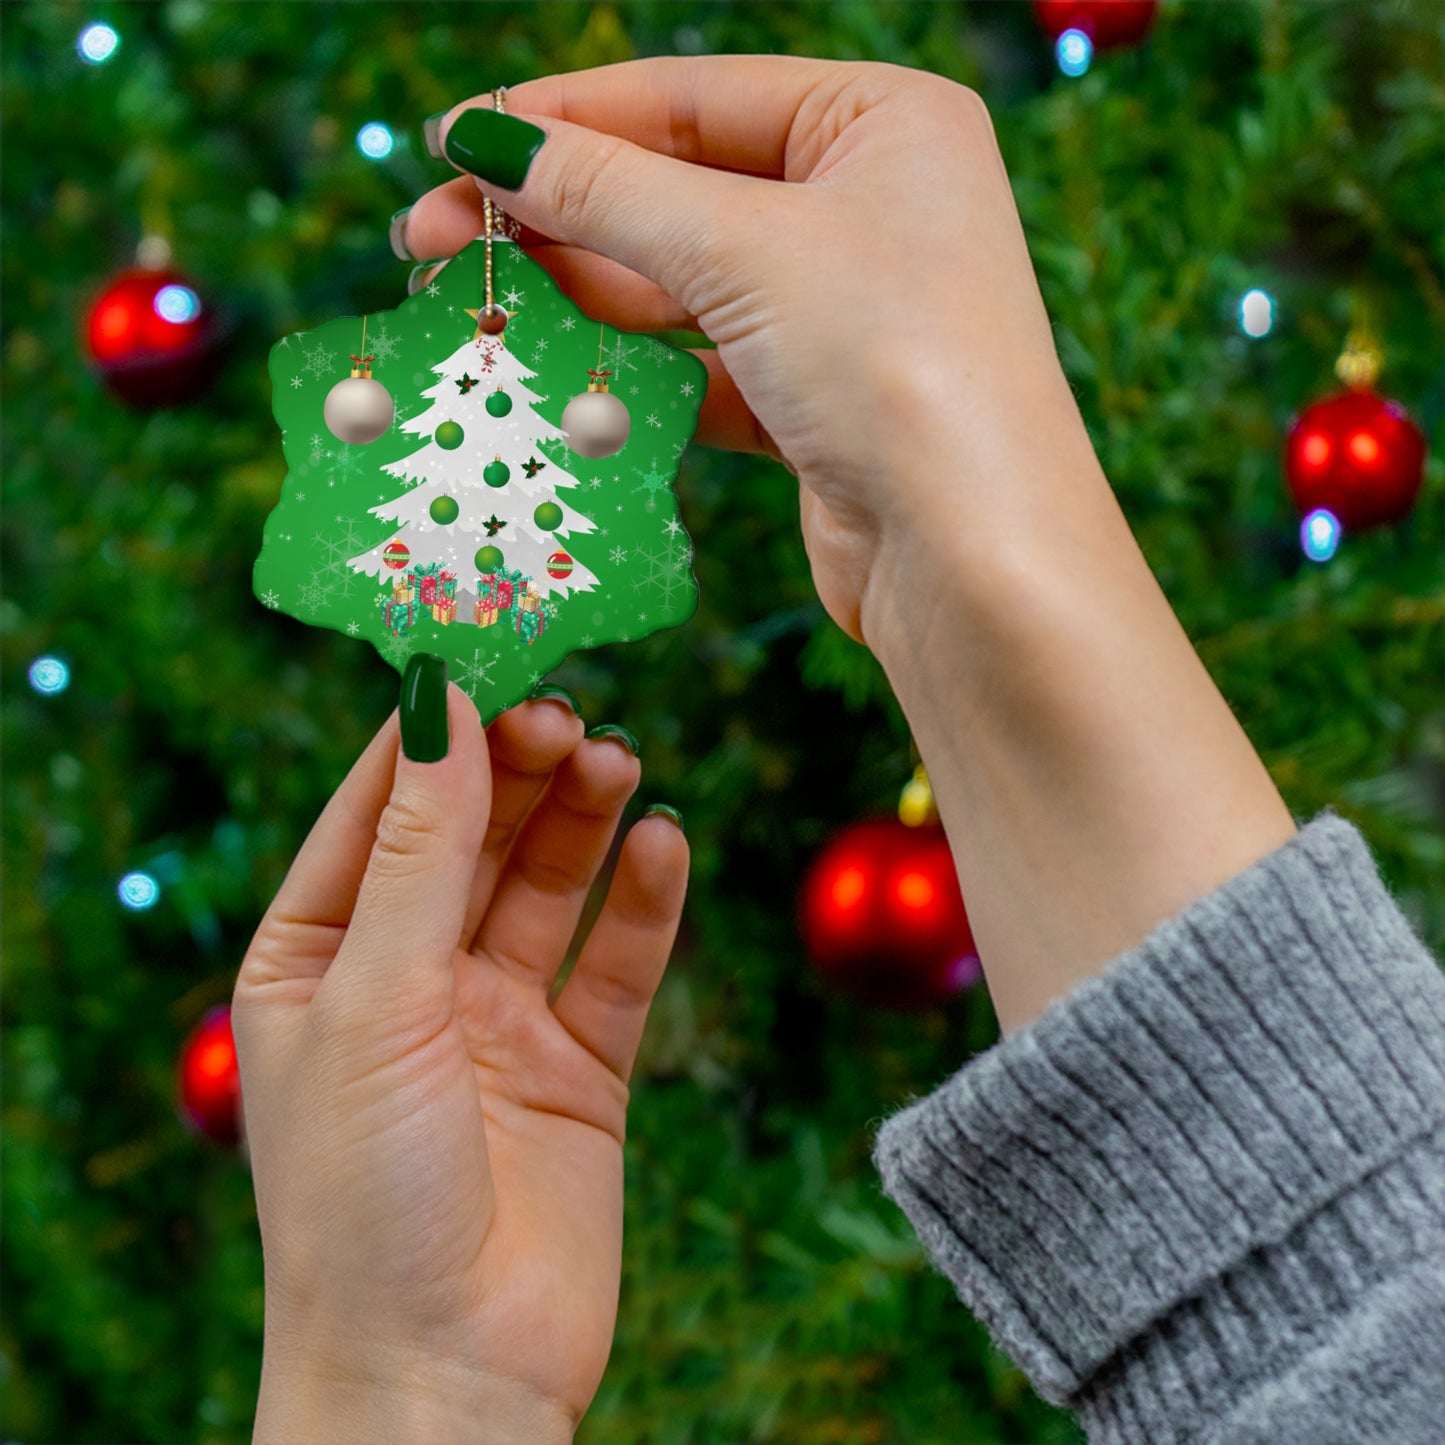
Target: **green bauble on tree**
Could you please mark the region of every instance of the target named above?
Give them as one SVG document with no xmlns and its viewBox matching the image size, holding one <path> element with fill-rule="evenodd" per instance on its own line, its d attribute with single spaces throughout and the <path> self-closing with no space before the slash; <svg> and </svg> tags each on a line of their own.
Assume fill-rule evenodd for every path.
<svg viewBox="0 0 1445 1445">
<path fill-rule="evenodd" d="M 487 412 L 494 418 L 504 418 L 512 411 L 513 404 L 511 398 L 499 387 L 488 396 L 485 403 Z"/>
<path fill-rule="evenodd" d="M 505 558 L 502 550 L 494 545 L 484 545 L 477 550 L 474 557 L 474 561 L 478 572 L 484 574 L 497 572 L 503 567 Z"/>
<path fill-rule="evenodd" d="M 510 477 L 510 467 L 498 457 L 484 468 L 483 477 L 486 484 L 492 487 L 500 487 L 505 486 Z"/>
<path fill-rule="evenodd" d="M 437 445 L 447 450 L 453 450 L 461 446 L 465 435 L 463 427 L 457 422 L 449 420 L 439 425 L 434 434 L 434 439 Z"/>
<path fill-rule="evenodd" d="M 564 515 L 562 509 L 557 503 L 548 501 L 541 504 L 534 510 L 534 522 L 542 531 L 553 531 L 562 524 Z"/>
<path fill-rule="evenodd" d="M 455 521 L 459 514 L 459 505 L 454 497 L 443 495 L 433 500 L 429 508 L 429 514 L 434 521 L 441 525 L 448 525 Z"/>
</svg>

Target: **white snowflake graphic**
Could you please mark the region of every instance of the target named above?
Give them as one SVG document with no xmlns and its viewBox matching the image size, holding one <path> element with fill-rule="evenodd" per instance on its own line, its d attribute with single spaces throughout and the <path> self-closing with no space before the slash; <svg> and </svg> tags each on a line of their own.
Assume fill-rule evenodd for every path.
<svg viewBox="0 0 1445 1445">
<path fill-rule="evenodd" d="M 585 634 L 579 639 L 580 643 L 583 648 L 591 648 L 594 644 L 594 637 L 590 634 Z"/>
<path fill-rule="evenodd" d="M 607 356 L 608 365 L 619 378 L 624 369 L 638 370 L 631 358 L 638 349 L 636 345 L 628 343 L 620 333 Z"/>
<path fill-rule="evenodd" d="M 368 540 L 351 518 L 337 517 L 341 530 L 339 535 L 316 533 L 312 540 L 321 550 L 322 564 L 317 576 L 340 580 L 341 596 L 349 596 L 351 585 L 358 580 L 358 574 L 348 566 L 349 559 L 366 550 Z"/>
<path fill-rule="evenodd" d="M 656 413 L 652 412 L 646 418 L 646 424 L 656 427 L 661 428 L 662 424 Z"/>
<path fill-rule="evenodd" d="M 575 328 L 575 318 L 568 316 L 560 324 L 562 330 L 569 331 Z"/>
<path fill-rule="evenodd" d="M 434 297 L 440 294 L 440 289 L 434 280 L 425 289 L 425 294 L 430 297 Z"/>
<path fill-rule="evenodd" d="M 525 297 L 524 293 L 519 293 L 513 286 L 506 294 L 503 299 L 504 304 L 509 308 L 516 307 L 520 307 L 525 304 Z"/>
<path fill-rule="evenodd" d="M 667 344 L 655 337 L 648 337 L 644 344 L 649 360 L 658 361 L 663 359 L 670 349 Z"/>
<path fill-rule="evenodd" d="M 689 382 L 681 385 L 680 391 L 683 396 L 692 396 L 694 392 L 695 388 L 693 384 Z"/>
<path fill-rule="evenodd" d="M 304 351 L 301 368 L 317 380 L 337 371 L 339 364 L 333 353 L 319 344 L 308 351 Z"/>
<path fill-rule="evenodd" d="M 298 600 L 299 607 L 313 615 L 317 614 L 328 601 L 332 587 L 321 580 L 323 575 L 321 572 L 314 572 L 310 583 L 301 589 Z"/>
<path fill-rule="evenodd" d="M 290 385 L 294 389 L 298 389 L 302 387 L 304 383 L 304 380 L 299 374 L 291 379 Z"/>
<path fill-rule="evenodd" d="M 456 679 L 459 686 L 475 698 L 477 688 L 482 684 L 495 687 L 495 680 L 488 675 L 490 671 L 497 663 L 498 657 L 494 655 L 483 662 L 481 649 L 474 649 L 473 660 L 461 663 L 461 670 Z"/>
<path fill-rule="evenodd" d="M 360 629 L 360 623 L 354 620 L 347 624 L 347 629 L 348 634 L 354 636 L 358 634 Z"/>
<path fill-rule="evenodd" d="M 268 590 L 262 597 L 263 604 L 271 608 L 277 608 L 280 604 L 280 599 L 277 593 L 273 590 Z"/>
<path fill-rule="evenodd" d="M 376 360 L 381 362 L 393 360 L 398 355 L 397 340 L 390 332 L 385 322 L 382 322 L 368 340 L 368 351 L 375 356 Z"/>
<path fill-rule="evenodd" d="M 679 521 L 675 518 L 671 518 L 664 526 L 664 532 L 670 536 L 676 536 L 682 531 L 682 527 Z"/>
<path fill-rule="evenodd" d="M 618 546 L 612 549 L 610 554 L 610 559 L 614 565 L 619 565 L 626 560 L 627 553 L 625 548 Z"/>
<path fill-rule="evenodd" d="M 672 542 L 660 548 L 636 547 L 633 553 L 633 560 L 641 564 L 633 583 L 633 590 L 652 597 L 661 604 L 663 614 L 669 614 L 676 610 L 677 600 L 690 587 L 690 579 L 686 574 L 686 567 L 691 555 L 691 548 L 687 543 Z"/>
<path fill-rule="evenodd" d="M 380 650 L 384 658 L 394 666 L 400 668 L 413 650 L 413 645 L 409 637 L 393 635 L 382 646 Z"/>
</svg>

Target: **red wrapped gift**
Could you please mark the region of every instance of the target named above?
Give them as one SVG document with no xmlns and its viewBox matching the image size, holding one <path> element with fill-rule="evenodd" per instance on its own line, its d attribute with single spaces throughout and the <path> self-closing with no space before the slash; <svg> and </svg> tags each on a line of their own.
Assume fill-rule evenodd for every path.
<svg viewBox="0 0 1445 1445">
<path fill-rule="evenodd" d="M 438 601 L 439 579 L 434 575 L 424 575 L 419 578 L 420 590 L 420 601 L 423 606 L 432 606 Z"/>
<path fill-rule="evenodd" d="M 509 578 L 496 574 L 486 574 L 480 577 L 482 601 L 503 611 L 509 610 L 513 606 L 514 596 L 514 582 Z"/>
</svg>

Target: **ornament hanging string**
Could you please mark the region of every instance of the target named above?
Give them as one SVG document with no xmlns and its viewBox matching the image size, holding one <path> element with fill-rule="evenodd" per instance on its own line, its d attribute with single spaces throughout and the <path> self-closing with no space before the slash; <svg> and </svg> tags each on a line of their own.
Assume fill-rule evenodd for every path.
<svg viewBox="0 0 1445 1445">
<path fill-rule="evenodd" d="M 504 330 L 509 314 L 496 306 L 494 291 L 493 252 L 493 235 L 504 219 L 504 213 L 485 195 L 483 201 L 484 218 L 485 274 L 485 304 L 483 312 L 489 325 L 484 327 L 481 317 L 477 317 L 479 334 L 476 340 L 481 341 L 481 333 L 495 334 L 502 346 L 506 346 Z M 500 114 L 505 114 L 506 87 L 498 87 L 493 92 L 493 109 Z"/>
</svg>

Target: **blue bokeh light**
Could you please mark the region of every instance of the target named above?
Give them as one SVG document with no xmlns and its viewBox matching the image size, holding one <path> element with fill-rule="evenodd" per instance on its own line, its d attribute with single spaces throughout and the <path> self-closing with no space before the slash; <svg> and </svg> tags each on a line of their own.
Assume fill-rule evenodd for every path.
<svg viewBox="0 0 1445 1445">
<path fill-rule="evenodd" d="M 61 659 L 51 656 L 45 656 L 36 660 L 29 669 L 28 676 L 30 684 L 35 691 L 44 695 L 54 695 L 62 692 L 68 687 L 70 680 L 70 669 Z"/>
<path fill-rule="evenodd" d="M 90 64 L 101 65 L 113 56 L 119 45 L 118 33 L 106 23 L 95 23 L 86 27 L 81 33 L 77 41 L 77 50 L 81 57 Z"/>
<path fill-rule="evenodd" d="M 1056 43 L 1056 57 L 1060 69 L 1066 76 L 1077 77 L 1086 73 L 1092 61 L 1093 45 L 1088 35 L 1082 30 L 1071 28 L 1061 33 Z"/>
<path fill-rule="evenodd" d="M 1302 522 L 1300 532 L 1301 547 L 1306 557 L 1315 562 L 1327 561 L 1334 556 L 1339 544 L 1342 528 L 1337 518 L 1328 509 L 1318 508 L 1309 513 Z"/>
<path fill-rule="evenodd" d="M 1274 300 L 1268 293 L 1257 288 L 1249 291 L 1241 299 L 1239 313 L 1241 328 L 1246 335 L 1257 338 L 1270 334 L 1274 322 Z"/>
<path fill-rule="evenodd" d="M 373 160 L 385 159 L 392 151 L 394 146 L 393 132 L 385 124 L 378 122 L 371 122 L 362 127 L 356 138 L 356 143 L 362 154 Z"/>
<path fill-rule="evenodd" d="M 155 296 L 153 306 L 157 315 L 167 322 L 178 324 L 189 322 L 199 315 L 202 308 L 199 297 L 190 287 L 177 284 L 168 284 L 160 289 Z"/>
<path fill-rule="evenodd" d="M 151 908 L 158 900 L 161 892 L 160 886 L 156 879 L 146 872 L 134 871 L 124 876 L 118 885 L 117 892 L 121 902 L 128 910 L 141 911 Z"/>
</svg>

